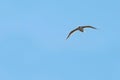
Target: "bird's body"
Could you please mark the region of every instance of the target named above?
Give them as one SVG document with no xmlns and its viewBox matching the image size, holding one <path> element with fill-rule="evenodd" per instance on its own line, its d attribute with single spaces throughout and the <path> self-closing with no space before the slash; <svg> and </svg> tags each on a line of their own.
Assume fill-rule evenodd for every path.
<svg viewBox="0 0 120 80">
<path fill-rule="evenodd" d="M 68 35 L 66 39 L 68 39 L 72 33 L 78 30 L 82 32 L 84 32 L 84 28 L 88 28 L 97 29 L 95 27 L 89 26 L 78 26 L 77 28 L 71 31 Z"/>
</svg>

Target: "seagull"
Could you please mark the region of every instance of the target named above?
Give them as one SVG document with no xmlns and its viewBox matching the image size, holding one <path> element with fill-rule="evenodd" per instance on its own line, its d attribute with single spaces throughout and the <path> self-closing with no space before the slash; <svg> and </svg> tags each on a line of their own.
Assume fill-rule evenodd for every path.
<svg viewBox="0 0 120 80">
<path fill-rule="evenodd" d="M 71 31 L 68 35 L 66 39 L 68 39 L 72 33 L 78 30 L 82 32 L 84 32 L 84 28 L 88 28 L 97 29 L 95 27 L 91 26 L 78 26 L 78 27 Z"/>
</svg>

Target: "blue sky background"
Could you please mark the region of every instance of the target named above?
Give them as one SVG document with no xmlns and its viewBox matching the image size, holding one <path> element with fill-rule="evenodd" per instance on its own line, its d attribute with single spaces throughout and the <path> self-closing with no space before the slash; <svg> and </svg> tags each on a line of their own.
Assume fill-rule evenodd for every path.
<svg viewBox="0 0 120 80">
<path fill-rule="evenodd" d="M 1 0 L 0 3 L 0 80 L 120 80 L 120 22 L 120 0 Z M 65 40 L 68 34 L 71 30 L 75 28 L 80 25 L 91 25 L 99 29 L 96 30 L 90 29 L 86 29 L 84 33 L 76 32 L 67 40 Z"/>
</svg>

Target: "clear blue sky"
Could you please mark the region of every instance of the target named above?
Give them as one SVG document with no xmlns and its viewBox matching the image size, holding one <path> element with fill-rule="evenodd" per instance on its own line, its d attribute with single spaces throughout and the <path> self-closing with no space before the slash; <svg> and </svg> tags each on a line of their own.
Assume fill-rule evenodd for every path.
<svg viewBox="0 0 120 80">
<path fill-rule="evenodd" d="M 120 80 L 120 4 L 120 0 L 1 0 L 0 3 L 0 80 Z M 74 33 L 68 40 L 65 40 L 69 32 L 70 31 L 80 25 L 91 25 L 99 29 L 96 30 L 90 29 L 86 29 L 84 33 L 78 32 Z"/>
</svg>

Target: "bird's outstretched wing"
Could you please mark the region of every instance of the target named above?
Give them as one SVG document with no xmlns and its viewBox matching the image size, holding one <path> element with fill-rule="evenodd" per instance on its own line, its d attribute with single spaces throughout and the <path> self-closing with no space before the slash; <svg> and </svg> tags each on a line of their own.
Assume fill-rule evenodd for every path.
<svg viewBox="0 0 120 80">
<path fill-rule="evenodd" d="M 77 28 L 73 30 L 68 34 L 68 35 L 66 39 L 68 39 L 72 33 L 78 30 L 78 28 Z"/>
<path fill-rule="evenodd" d="M 82 28 L 88 28 L 97 29 L 95 27 L 91 26 L 82 26 Z"/>
</svg>

